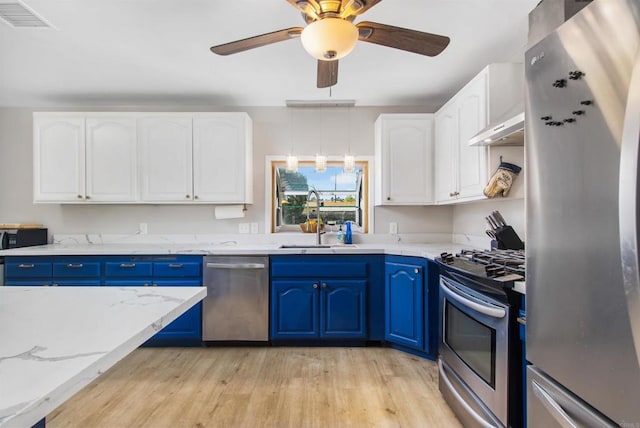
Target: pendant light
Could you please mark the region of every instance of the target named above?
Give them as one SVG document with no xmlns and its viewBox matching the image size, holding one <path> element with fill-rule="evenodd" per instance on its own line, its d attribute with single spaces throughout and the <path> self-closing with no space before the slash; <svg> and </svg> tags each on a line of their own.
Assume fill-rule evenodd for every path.
<svg viewBox="0 0 640 428">
<path fill-rule="evenodd" d="M 321 173 L 326 172 L 327 168 L 327 157 L 322 154 L 322 150 L 323 130 L 324 129 L 323 122 L 323 110 L 321 107 L 320 112 L 320 134 L 319 153 L 316 154 L 315 161 L 315 171 Z"/>
<path fill-rule="evenodd" d="M 347 144 L 348 150 L 344 157 L 344 161 L 343 170 L 346 173 L 350 173 L 354 172 L 355 168 L 355 156 L 351 153 L 350 149 L 351 131 L 350 133 L 351 123 L 351 110 L 352 109 L 348 108 L 347 113 Z"/>
<path fill-rule="evenodd" d="M 289 111 L 288 117 L 289 121 L 289 139 L 291 149 L 289 154 L 286 159 L 286 172 L 290 173 L 294 173 L 298 171 L 298 159 L 293 153 L 293 135 L 292 126 L 293 128 L 292 113 L 290 109 Z"/>
</svg>

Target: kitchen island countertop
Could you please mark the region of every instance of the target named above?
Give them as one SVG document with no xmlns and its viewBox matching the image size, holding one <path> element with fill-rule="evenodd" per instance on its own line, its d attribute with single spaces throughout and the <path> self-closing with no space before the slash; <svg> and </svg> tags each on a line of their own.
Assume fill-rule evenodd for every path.
<svg viewBox="0 0 640 428">
<path fill-rule="evenodd" d="M 197 287 L 0 287 L 0 427 L 32 426 L 70 397 L 151 337 L 157 332 L 205 297 L 207 288 Z"/>
</svg>

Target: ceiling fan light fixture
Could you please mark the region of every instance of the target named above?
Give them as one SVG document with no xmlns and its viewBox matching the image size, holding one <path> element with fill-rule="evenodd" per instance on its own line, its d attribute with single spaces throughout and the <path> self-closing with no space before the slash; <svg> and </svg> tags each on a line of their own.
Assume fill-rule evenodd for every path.
<svg viewBox="0 0 640 428">
<path fill-rule="evenodd" d="M 324 18 L 311 23 L 304 28 L 301 35 L 301 39 L 303 46 L 308 53 L 315 58 L 324 61 L 333 60 L 337 60 L 349 54 L 355 46 L 359 35 L 357 27 L 349 21 L 339 18 Z"/>
</svg>

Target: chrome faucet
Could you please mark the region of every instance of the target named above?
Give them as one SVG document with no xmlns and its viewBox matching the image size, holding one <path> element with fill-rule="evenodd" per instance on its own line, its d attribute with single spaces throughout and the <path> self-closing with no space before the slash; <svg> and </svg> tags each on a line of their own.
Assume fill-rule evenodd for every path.
<svg viewBox="0 0 640 428">
<path fill-rule="evenodd" d="M 315 194 L 317 202 L 317 209 L 316 230 L 316 245 L 321 245 L 321 235 L 325 232 L 321 232 L 320 204 L 321 206 L 320 200 L 319 193 L 314 189 L 308 191 L 307 198 L 307 225 L 309 225 L 309 213 L 310 209 L 309 204 L 311 194 Z"/>
</svg>

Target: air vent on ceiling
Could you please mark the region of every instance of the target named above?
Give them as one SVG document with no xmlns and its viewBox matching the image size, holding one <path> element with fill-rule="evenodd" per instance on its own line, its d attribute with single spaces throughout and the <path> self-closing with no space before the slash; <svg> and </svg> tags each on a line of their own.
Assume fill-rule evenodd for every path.
<svg viewBox="0 0 640 428">
<path fill-rule="evenodd" d="M 17 1 L 7 2 L 0 2 L 0 18 L 13 27 L 18 28 L 48 28 L 52 26 L 39 16 L 25 5 L 22 3 Z"/>
</svg>

